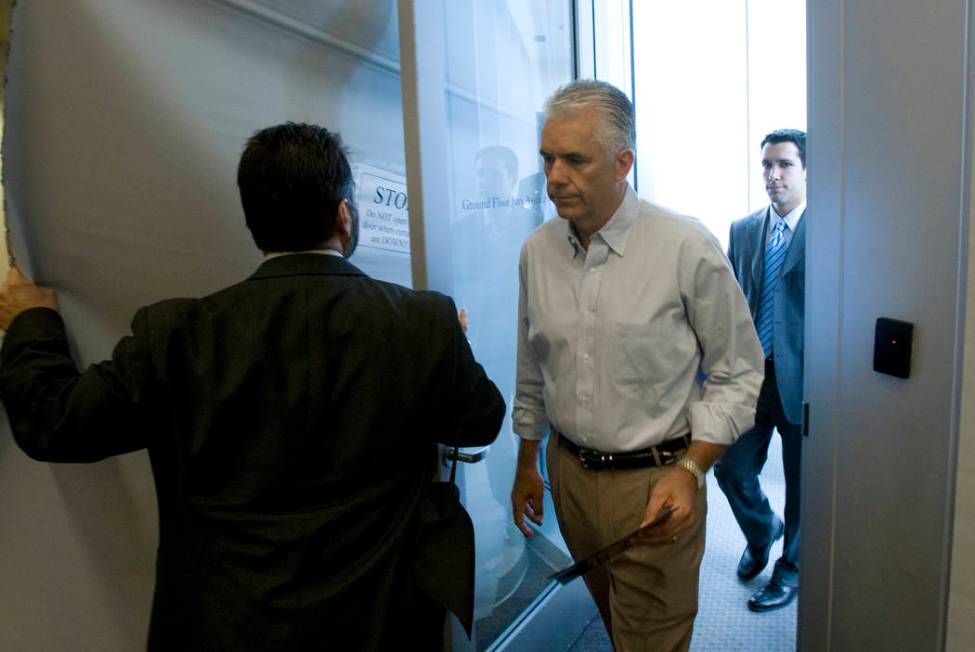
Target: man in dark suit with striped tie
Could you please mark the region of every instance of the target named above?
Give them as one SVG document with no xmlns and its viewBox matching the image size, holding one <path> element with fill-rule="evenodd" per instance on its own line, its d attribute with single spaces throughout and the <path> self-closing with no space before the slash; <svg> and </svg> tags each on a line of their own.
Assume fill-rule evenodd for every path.
<svg viewBox="0 0 975 652">
<path fill-rule="evenodd" d="M 729 256 L 737 279 L 748 301 L 765 356 L 765 378 L 758 401 L 755 426 L 729 448 L 714 469 L 718 481 L 748 542 L 736 571 L 745 582 L 757 576 L 766 568 L 773 543 L 785 534 L 782 556 L 777 561 L 770 581 L 752 595 L 747 605 L 753 611 L 770 611 L 792 603 L 798 592 L 799 506 L 804 327 L 804 258 L 806 197 L 805 132 L 783 128 L 767 135 L 762 141 L 762 168 L 771 205 L 732 224 L 729 245 Z M 786 490 L 784 522 L 775 515 L 757 477 L 765 463 L 773 429 L 781 434 Z"/>
</svg>

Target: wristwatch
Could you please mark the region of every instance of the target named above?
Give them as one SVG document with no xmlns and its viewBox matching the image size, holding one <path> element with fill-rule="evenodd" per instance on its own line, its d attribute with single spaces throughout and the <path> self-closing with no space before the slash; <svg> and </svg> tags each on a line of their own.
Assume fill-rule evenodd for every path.
<svg viewBox="0 0 975 652">
<path fill-rule="evenodd" d="M 692 460 L 685 457 L 677 461 L 677 465 L 681 467 L 693 475 L 697 483 L 698 490 L 699 489 L 703 488 L 705 481 L 705 474 L 701 468 Z"/>
</svg>

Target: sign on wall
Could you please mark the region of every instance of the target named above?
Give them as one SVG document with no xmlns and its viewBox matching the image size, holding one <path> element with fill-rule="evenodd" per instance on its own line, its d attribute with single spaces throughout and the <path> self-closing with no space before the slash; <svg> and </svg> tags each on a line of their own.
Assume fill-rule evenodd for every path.
<svg viewBox="0 0 975 652">
<path fill-rule="evenodd" d="M 367 165 L 361 164 L 356 166 L 358 203 L 360 226 L 359 245 L 376 249 L 409 255 L 410 251 L 408 205 L 405 177 Z"/>
</svg>

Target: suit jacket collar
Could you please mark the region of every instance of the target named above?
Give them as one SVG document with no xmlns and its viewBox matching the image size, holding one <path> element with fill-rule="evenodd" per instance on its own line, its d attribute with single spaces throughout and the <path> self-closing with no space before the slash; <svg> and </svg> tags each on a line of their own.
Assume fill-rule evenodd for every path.
<svg viewBox="0 0 975 652">
<path fill-rule="evenodd" d="M 308 253 L 299 253 L 272 258 L 263 262 L 248 280 L 254 280 L 266 278 L 312 275 L 367 276 L 363 272 L 349 262 L 344 258 L 334 256 Z"/>
<path fill-rule="evenodd" d="M 763 277 L 764 265 L 764 249 L 767 231 L 770 220 L 770 208 L 766 207 L 752 214 L 747 223 L 747 230 L 744 245 L 744 260 L 750 261 L 751 271 L 751 277 L 758 285 Z M 755 305 L 751 306 L 754 313 L 758 310 L 758 291 L 750 294 L 750 304 L 753 300 Z"/>
<path fill-rule="evenodd" d="M 749 253 L 752 262 L 753 278 L 762 279 L 764 263 L 764 252 L 770 226 L 772 222 L 772 212 L 769 206 L 753 214 L 749 225 L 750 231 L 749 243 L 755 249 Z M 795 231 L 791 239 L 780 274 L 784 275 L 793 269 L 803 258 L 805 246 L 805 217 L 807 210 L 804 210 L 798 221 Z"/>
<path fill-rule="evenodd" d="M 782 268 L 781 274 L 785 274 L 792 270 L 799 262 L 803 260 L 805 245 L 805 218 L 806 210 L 804 210 L 798 221 L 795 232 L 790 242 Z"/>
</svg>

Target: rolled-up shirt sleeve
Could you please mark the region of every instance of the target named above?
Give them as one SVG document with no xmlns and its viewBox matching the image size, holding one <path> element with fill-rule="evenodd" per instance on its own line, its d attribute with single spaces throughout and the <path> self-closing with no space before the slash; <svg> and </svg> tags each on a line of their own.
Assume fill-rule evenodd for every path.
<svg viewBox="0 0 975 652">
<path fill-rule="evenodd" d="M 706 238 L 689 248 L 681 280 L 681 289 L 689 321 L 701 347 L 701 370 L 705 377 L 701 399 L 690 403 L 688 413 L 693 440 L 729 446 L 754 425 L 756 404 L 764 375 L 763 354 L 746 301 L 726 258 L 713 238 Z"/>
<path fill-rule="evenodd" d="M 544 397 L 544 378 L 538 361 L 531 346 L 529 338 L 529 327 L 527 263 L 527 245 L 522 248 L 519 264 L 519 294 L 517 336 L 517 360 L 516 389 L 512 415 L 514 432 L 525 440 L 539 440 L 543 438 L 549 426 Z"/>
</svg>

